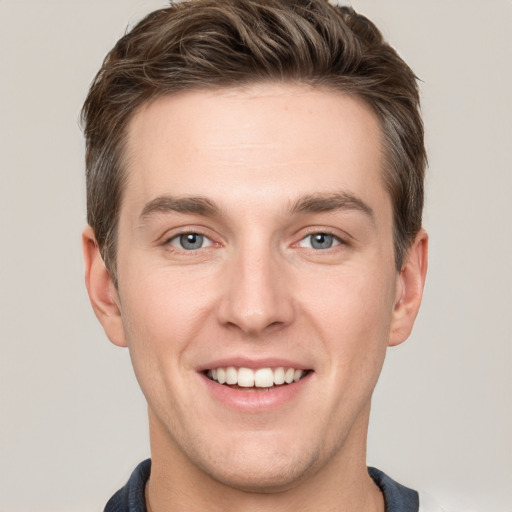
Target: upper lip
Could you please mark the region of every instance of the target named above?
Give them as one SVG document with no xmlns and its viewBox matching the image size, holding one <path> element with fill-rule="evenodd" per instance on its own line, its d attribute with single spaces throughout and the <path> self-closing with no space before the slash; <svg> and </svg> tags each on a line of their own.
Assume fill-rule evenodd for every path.
<svg viewBox="0 0 512 512">
<path fill-rule="evenodd" d="M 207 370 L 232 366 L 238 368 L 242 367 L 251 369 L 268 368 L 277 368 L 281 367 L 288 368 L 292 368 L 302 370 L 312 369 L 311 366 L 300 362 L 284 358 L 275 357 L 265 358 L 230 357 L 228 358 L 216 359 L 201 365 L 197 369 L 197 371 L 202 372 Z"/>
</svg>

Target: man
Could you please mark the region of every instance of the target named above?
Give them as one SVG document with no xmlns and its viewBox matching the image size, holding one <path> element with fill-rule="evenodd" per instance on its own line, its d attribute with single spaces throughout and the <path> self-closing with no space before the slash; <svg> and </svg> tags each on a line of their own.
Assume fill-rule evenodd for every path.
<svg viewBox="0 0 512 512">
<path fill-rule="evenodd" d="M 324 0 L 189 0 L 152 13 L 125 35 L 108 55 L 91 88 L 83 110 L 86 140 L 88 226 L 83 235 L 87 289 L 96 314 L 112 343 L 129 348 L 136 375 L 148 402 L 152 459 L 140 464 L 126 485 L 108 503 L 105 511 L 222 511 L 227 510 L 418 511 L 419 494 L 398 484 L 379 470 L 366 468 L 365 451 L 371 397 L 388 347 L 399 344 L 409 336 L 421 301 L 427 263 L 427 235 L 421 227 L 425 155 L 416 78 L 371 22 L 347 8 L 334 7 Z"/>
</svg>

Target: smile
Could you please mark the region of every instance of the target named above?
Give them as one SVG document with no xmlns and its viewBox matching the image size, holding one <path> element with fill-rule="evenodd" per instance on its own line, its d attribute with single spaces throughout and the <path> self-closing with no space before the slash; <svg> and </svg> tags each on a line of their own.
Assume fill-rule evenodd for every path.
<svg viewBox="0 0 512 512">
<path fill-rule="evenodd" d="M 252 369 L 244 367 L 240 367 L 228 366 L 207 370 L 206 374 L 208 378 L 216 382 L 230 386 L 237 386 L 240 388 L 264 388 L 269 389 L 276 386 L 297 382 L 303 378 L 308 372 L 308 370 L 281 367 Z"/>
</svg>

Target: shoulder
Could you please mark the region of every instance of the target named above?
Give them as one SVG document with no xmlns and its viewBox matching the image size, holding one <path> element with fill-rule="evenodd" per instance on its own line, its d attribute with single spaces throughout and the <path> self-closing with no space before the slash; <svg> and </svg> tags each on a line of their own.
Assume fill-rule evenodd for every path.
<svg viewBox="0 0 512 512">
<path fill-rule="evenodd" d="M 383 494 L 386 506 L 386 512 L 419 512 L 419 497 L 418 492 L 403 485 L 397 482 L 378 469 L 370 467 L 368 473 L 379 488 Z"/>
<path fill-rule="evenodd" d="M 423 492 L 419 492 L 419 512 L 478 512 L 474 509 L 470 508 L 460 505 L 452 505 L 441 504 L 437 499 L 432 496 L 428 494 Z"/>
<path fill-rule="evenodd" d="M 431 496 L 427 494 L 420 492 L 419 497 L 420 505 L 419 512 L 449 512 L 444 508 Z"/>
<path fill-rule="evenodd" d="M 381 471 L 371 467 L 367 469 L 375 483 L 380 489 L 384 496 L 386 504 L 386 512 L 479 512 L 471 508 L 466 507 L 462 505 L 458 505 L 451 500 L 450 505 L 442 503 L 431 495 L 424 492 L 419 492 L 404 486 L 400 484 Z"/>
<path fill-rule="evenodd" d="M 132 473 L 127 483 L 118 491 L 114 494 L 105 507 L 104 512 L 146 512 L 145 499 L 145 489 L 146 483 L 149 478 L 151 467 L 151 460 L 147 459 L 138 465 Z"/>
</svg>

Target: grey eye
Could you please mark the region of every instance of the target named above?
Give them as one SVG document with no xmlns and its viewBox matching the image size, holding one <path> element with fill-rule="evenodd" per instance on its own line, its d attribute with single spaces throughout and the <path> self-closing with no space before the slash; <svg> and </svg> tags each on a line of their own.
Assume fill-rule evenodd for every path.
<svg viewBox="0 0 512 512">
<path fill-rule="evenodd" d="M 318 250 L 324 250 L 329 249 L 334 246 L 339 245 L 340 241 L 336 236 L 326 233 L 314 233 L 307 236 L 301 240 L 300 245 L 301 247 L 305 247 L 312 248 Z"/>
<path fill-rule="evenodd" d="M 316 234 L 310 235 L 310 239 L 311 247 L 315 249 L 327 249 L 333 246 L 334 241 L 334 237 L 332 235 L 323 233 L 318 233 Z"/>
<path fill-rule="evenodd" d="M 193 250 L 200 249 L 211 244 L 208 238 L 200 234 L 196 233 L 186 233 L 178 236 L 174 238 L 171 242 L 171 244 L 182 249 L 189 250 Z"/>
</svg>

